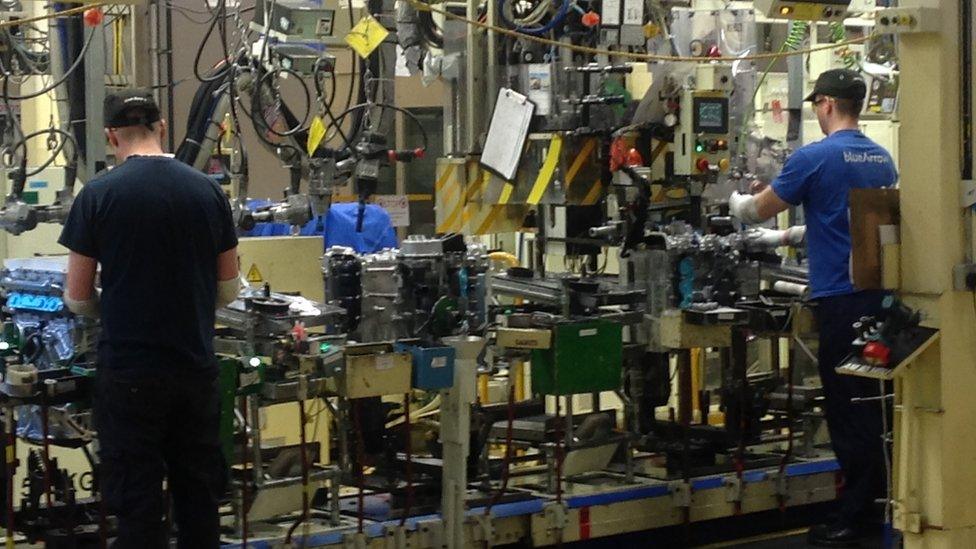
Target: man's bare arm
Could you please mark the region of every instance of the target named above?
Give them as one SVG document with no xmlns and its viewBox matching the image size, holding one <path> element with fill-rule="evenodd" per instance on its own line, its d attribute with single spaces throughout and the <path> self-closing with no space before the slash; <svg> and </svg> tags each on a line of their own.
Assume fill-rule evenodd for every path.
<svg viewBox="0 0 976 549">
<path fill-rule="evenodd" d="M 97 260 L 93 258 L 71 251 L 68 257 L 68 269 L 66 279 L 66 285 L 63 296 L 65 303 L 70 311 L 76 314 L 98 319 L 99 313 L 98 296 L 94 287 L 94 283 L 97 270 Z"/>
<path fill-rule="evenodd" d="M 215 306 L 218 309 L 225 307 L 236 299 L 240 289 L 239 276 L 239 269 L 237 253 L 237 248 L 236 246 L 218 255 L 217 260 L 217 293 Z"/>
</svg>

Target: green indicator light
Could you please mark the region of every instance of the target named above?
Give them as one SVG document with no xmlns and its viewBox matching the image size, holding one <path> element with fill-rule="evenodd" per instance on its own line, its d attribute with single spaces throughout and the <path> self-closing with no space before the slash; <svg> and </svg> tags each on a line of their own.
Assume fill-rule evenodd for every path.
<svg viewBox="0 0 976 549">
<path fill-rule="evenodd" d="M 696 147 L 696 152 L 698 152 L 700 153 L 704 151 L 704 146 L 701 144 L 697 144 Z"/>
<path fill-rule="evenodd" d="M 324 342 L 320 344 L 319 349 L 320 353 L 324 353 L 328 352 L 331 348 L 331 344 L 327 343 Z"/>
</svg>

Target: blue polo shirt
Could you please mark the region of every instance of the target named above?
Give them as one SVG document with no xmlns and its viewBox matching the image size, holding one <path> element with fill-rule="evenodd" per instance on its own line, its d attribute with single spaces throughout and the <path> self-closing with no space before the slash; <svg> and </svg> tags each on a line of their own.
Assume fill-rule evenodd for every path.
<svg viewBox="0 0 976 549">
<path fill-rule="evenodd" d="M 806 239 L 810 265 L 809 274 L 811 297 L 815 298 L 854 293 L 855 289 L 851 281 L 850 266 L 851 242 L 849 219 L 849 190 L 856 188 L 880 188 L 895 185 L 898 176 L 894 163 L 889 153 L 858 130 L 839 130 L 826 138 L 798 149 L 789 157 L 780 174 L 771 185 L 776 195 L 787 203 L 803 206 L 806 223 Z"/>
</svg>

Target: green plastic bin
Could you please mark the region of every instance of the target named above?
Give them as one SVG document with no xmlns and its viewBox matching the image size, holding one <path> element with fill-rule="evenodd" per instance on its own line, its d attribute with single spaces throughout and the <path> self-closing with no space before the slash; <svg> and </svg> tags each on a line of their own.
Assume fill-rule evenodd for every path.
<svg viewBox="0 0 976 549">
<path fill-rule="evenodd" d="M 546 395 L 565 395 L 614 390 L 620 388 L 623 352 L 622 347 L 622 325 L 608 321 L 597 320 L 556 325 L 553 329 L 553 343 L 550 349 L 533 349 L 531 363 L 532 389 L 534 393 Z"/>
</svg>

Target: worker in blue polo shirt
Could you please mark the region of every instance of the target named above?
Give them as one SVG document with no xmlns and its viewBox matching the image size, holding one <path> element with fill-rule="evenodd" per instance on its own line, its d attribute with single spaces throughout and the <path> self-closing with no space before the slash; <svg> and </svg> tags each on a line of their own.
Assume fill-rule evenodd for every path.
<svg viewBox="0 0 976 549">
<path fill-rule="evenodd" d="M 848 197 L 851 189 L 889 187 L 896 183 L 897 173 L 890 154 L 858 130 L 858 121 L 866 91 L 865 82 L 858 73 L 843 69 L 825 71 L 819 76 L 813 91 L 806 99 L 811 102 L 826 138 L 798 149 L 788 159 L 779 175 L 770 185 L 753 195 L 734 193 L 729 199 L 730 212 L 746 224 L 758 224 L 793 206 L 802 205 L 806 220 L 805 232 L 796 227 L 783 231 L 750 231 L 754 238 L 767 242 L 797 245 L 805 238 L 809 260 L 809 284 L 819 326 L 818 366 L 826 400 L 825 411 L 833 448 L 846 479 L 836 518 L 811 529 L 808 540 L 813 546 L 854 546 L 876 516 L 873 501 L 883 494 L 884 478 L 881 410 L 879 406 L 853 402 L 851 398 L 879 396 L 877 381 L 836 374 L 835 369 L 850 353 L 855 334 L 852 326 L 861 316 L 879 314 L 884 293 L 879 291 L 860 291 L 853 286 L 850 274 L 851 241 Z"/>
</svg>

